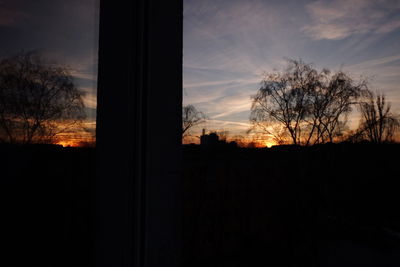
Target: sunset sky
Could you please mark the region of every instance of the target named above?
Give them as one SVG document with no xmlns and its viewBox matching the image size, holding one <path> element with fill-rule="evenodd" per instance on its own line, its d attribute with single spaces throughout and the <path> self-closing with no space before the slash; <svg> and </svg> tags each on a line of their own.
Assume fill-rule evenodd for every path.
<svg viewBox="0 0 400 267">
<path fill-rule="evenodd" d="M 83 90 L 86 94 L 84 100 L 88 118 L 84 125 L 88 132 L 81 132 L 69 137 L 77 140 L 93 136 L 95 132 L 97 72 L 98 24 L 98 12 L 99 0 L 20 0 L 0 0 L 0 58 L 6 57 L 22 51 L 39 50 L 47 57 L 59 63 L 69 65 L 77 87 Z"/>
<path fill-rule="evenodd" d="M 341 69 L 348 72 L 356 79 L 362 75 L 372 78 L 371 89 L 376 89 L 386 94 L 387 98 L 392 104 L 392 111 L 400 112 L 400 0 L 328 0 L 324 1 L 296 0 L 288 1 L 274 0 L 184 0 L 183 59 L 183 104 L 191 104 L 208 115 L 210 120 L 194 133 L 199 134 L 202 127 L 211 130 L 228 130 L 232 135 L 244 134 L 249 127 L 250 98 L 259 88 L 263 72 L 284 67 L 286 58 L 301 59 L 308 63 L 314 63 L 317 69 L 328 68 L 334 71 Z M 349 123 L 354 127 L 358 124 L 358 116 L 352 116 Z"/>
<path fill-rule="evenodd" d="M 371 88 L 385 93 L 392 106 L 393 111 L 400 113 L 400 0 L 328 0 L 324 1 L 298 0 L 183 0 L 184 5 L 183 38 L 183 105 L 191 104 L 208 115 L 209 121 L 197 129 L 194 134 L 199 135 L 202 128 L 219 131 L 229 131 L 231 135 L 244 135 L 249 126 L 249 118 L 251 102 L 250 98 L 259 88 L 263 72 L 284 67 L 286 58 L 301 59 L 308 63 L 314 63 L 318 69 L 328 68 L 334 71 L 341 69 L 347 71 L 356 79 L 361 75 L 371 78 Z M 98 8 L 99 0 L 42 0 L 38 1 L 24 0 L 0 0 L 0 57 L 8 56 L 23 50 L 39 50 L 47 56 L 59 62 L 70 66 L 77 86 L 86 93 L 85 102 L 88 119 L 85 125 L 91 135 L 95 132 L 98 31 Z M 358 124 L 358 116 L 352 116 L 349 123 L 354 127 Z"/>
</svg>

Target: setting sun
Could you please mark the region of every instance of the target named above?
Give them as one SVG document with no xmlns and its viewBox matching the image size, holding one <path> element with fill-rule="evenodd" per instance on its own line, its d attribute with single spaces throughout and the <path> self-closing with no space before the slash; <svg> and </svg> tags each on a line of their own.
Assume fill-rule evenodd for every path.
<svg viewBox="0 0 400 267">
<path fill-rule="evenodd" d="M 75 147 L 79 146 L 76 142 L 68 140 L 64 141 L 60 141 L 56 143 L 58 145 L 62 145 L 64 147 Z"/>
<path fill-rule="evenodd" d="M 275 145 L 276 145 L 276 143 L 268 141 L 264 141 L 262 144 L 267 147 L 269 148 Z"/>
</svg>

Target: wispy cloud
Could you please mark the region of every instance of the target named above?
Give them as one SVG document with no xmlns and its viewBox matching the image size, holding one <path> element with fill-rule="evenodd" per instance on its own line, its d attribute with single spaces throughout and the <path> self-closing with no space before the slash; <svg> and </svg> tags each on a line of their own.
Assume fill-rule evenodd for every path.
<svg viewBox="0 0 400 267">
<path fill-rule="evenodd" d="M 257 89 L 262 76 L 260 75 L 254 75 L 251 73 L 246 73 L 227 71 L 223 71 L 212 69 L 187 67 L 184 71 L 183 79 L 184 97 L 184 104 L 201 104 L 202 108 L 205 108 L 207 113 L 215 113 L 215 106 L 222 104 L 234 105 L 237 103 L 226 103 L 226 101 L 230 101 L 238 97 L 242 97 L 246 94 L 245 99 Z M 222 113 L 219 110 L 218 113 Z"/>
<path fill-rule="evenodd" d="M 390 91 L 395 92 L 400 96 L 399 83 L 400 85 L 400 75 L 399 77 L 400 69 L 400 54 L 384 57 L 371 59 L 360 62 L 353 64 L 343 66 L 343 69 L 349 72 L 353 75 L 358 75 L 365 78 L 369 81 L 371 86 L 375 88 L 382 88 L 389 93 Z"/>
<path fill-rule="evenodd" d="M 227 95 L 206 103 L 203 103 L 200 107 L 204 108 L 211 119 L 220 119 L 233 120 L 234 116 L 236 121 L 241 120 L 248 120 L 248 114 L 243 114 L 250 112 L 251 102 L 250 97 L 251 93 L 249 91 L 245 91 L 240 93 L 236 93 L 232 95 Z"/>
<path fill-rule="evenodd" d="M 95 74 L 88 72 L 84 72 L 76 70 L 74 70 L 70 72 L 71 76 L 75 78 L 88 80 L 93 81 L 97 81 L 97 78 Z"/>
<path fill-rule="evenodd" d="M 400 54 L 396 55 L 395 55 L 368 60 L 355 64 L 349 65 L 348 68 L 357 69 L 364 69 L 369 68 L 380 67 L 385 64 L 394 62 L 400 60 Z"/>
<path fill-rule="evenodd" d="M 263 69 L 264 66 L 276 58 L 277 50 L 282 50 L 291 43 L 288 42 L 281 42 L 281 39 L 290 37 L 293 29 L 289 27 L 283 32 L 280 28 L 290 22 L 282 15 L 287 13 L 287 10 L 283 10 L 271 3 L 256 0 L 254 1 L 185 1 L 184 20 L 184 59 L 185 65 L 195 65 L 199 67 L 205 67 L 223 70 L 237 71 L 251 73 L 256 73 Z"/>
<path fill-rule="evenodd" d="M 249 129 L 247 128 L 251 127 L 250 123 L 246 123 L 233 121 L 221 120 L 220 120 L 211 119 L 207 121 L 210 123 L 214 123 L 217 124 L 221 126 L 234 125 L 239 127 Z"/>
<path fill-rule="evenodd" d="M 250 83 L 259 82 L 260 80 L 256 78 L 252 79 L 237 79 L 229 80 L 211 81 L 207 81 L 195 83 L 185 83 L 184 86 L 186 88 L 190 88 L 205 87 L 209 86 L 234 85 L 245 84 Z"/>
<path fill-rule="evenodd" d="M 226 120 L 222 120 L 210 119 L 205 124 L 201 125 L 195 129 L 193 130 L 193 134 L 196 135 L 200 135 L 202 129 L 205 129 L 209 131 L 228 131 L 230 136 L 231 135 L 236 135 L 240 134 L 245 135 L 247 131 L 251 126 L 249 123 L 239 122 Z"/>
<path fill-rule="evenodd" d="M 81 89 L 85 94 L 83 98 L 84 103 L 87 108 L 89 108 L 96 109 L 97 105 L 97 96 L 95 91 L 90 88 L 81 88 Z"/>
<path fill-rule="evenodd" d="M 354 74 L 358 74 L 368 78 L 370 83 L 370 89 L 374 91 L 377 90 L 385 94 L 387 98 L 392 104 L 393 110 L 397 112 L 400 110 L 400 65 L 400 53 L 395 55 L 367 60 L 354 64 L 349 65 L 344 67 L 344 69 Z"/>
<path fill-rule="evenodd" d="M 399 28 L 400 26 L 400 19 L 395 19 L 397 20 L 390 21 L 386 23 L 377 28 L 375 32 L 378 33 L 387 33 L 395 30 Z"/>
<path fill-rule="evenodd" d="M 398 13 L 400 9 L 400 1 L 384 0 L 377 1 L 363 0 L 318 0 L 306 5 L 306 9 L 312 20 L 311 24 L 303 27 L 301 30 L 311 37 L 316 40 L 324 39 L 339 40 L 354 34 L 373 33 L 387 33 L 395 30 L 400 27 L 400 17 Z"/>
<path fill-rule="evenodd" d="M 250 111 L 251 103 L 249 95 L 236 95 L 233 97 L 226 97 L 221 99 L 215 106 L 214 110 L 217 114 L 212 116 L 213 120 L 214 119 L 225 117 L 245 111 Z"/>
</svg>

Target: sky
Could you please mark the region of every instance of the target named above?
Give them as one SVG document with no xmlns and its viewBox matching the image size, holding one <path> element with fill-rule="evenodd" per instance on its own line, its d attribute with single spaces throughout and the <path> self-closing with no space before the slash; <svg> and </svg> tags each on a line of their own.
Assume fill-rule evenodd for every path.
<svg viewBox="0 0 400 267">
<path fill-rule="evenodd" d="M 22 51 L 39 51 L 48 59 L 69 67 L 76 86 L 85 93 L 84 101 L 86 108 L 87 120 L 84 125 L 88 132 L 77 133 L 74 138 L 88 137 L 93 136 L 95 132 L 97 73 L 98 31 L 98 24 L 99 0 L 0 0 L 0 58 L 8 57 Z"/>
<path fill-rule="evenodd" d="M 192 104 L 210 117 L 207 123 L 192 131 L 194 135 L 200 135 L 200 131 L 203 127 L 210 131 L 227 131 L 232 135 L 244 135 L 250 126 L 249 121 L 251 102 L 250 96 L 255 94 L 259 88 L 264 73 L 285 67 L 287 59 L 301 59 L 307 63 L 313 63 L 317 69 L 327 68 L 333 71 L 344 70 L 354 78 L 367 77 L 370 81 L 370 89 L 384 93 L 394 112 L 400 112 L 400 0 L 390 0 L 249 0 L 184 0 L 183 43 L 183 105 Z M 348 119 L 350 127 L 357 127 L 359 119 L 356 114 Z"/>
</svg>

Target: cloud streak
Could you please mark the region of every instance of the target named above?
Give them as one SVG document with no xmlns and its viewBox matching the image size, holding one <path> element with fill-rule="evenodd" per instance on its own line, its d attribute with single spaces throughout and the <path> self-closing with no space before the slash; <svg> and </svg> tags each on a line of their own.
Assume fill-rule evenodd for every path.
<svg viewBox="0 0 400 267">
<path fill-rule="evenodd" d="M 246 134 L 247 130 L 252 126 L 248 123 L 234 121 L 224 120 L 210 119 L 204 124 L 200 125 L 192 130 L 192 135 L 196 136 L 200 136 L 203 128 L 209 131 L 228 131 L 230 136 L 235 135 Z"/>
<path fill-rule="evenodd" d="M 186 83 L 184 84 L 184 88 L 196 88 L 200 87 L 217 86 L 226 85 L 224 86 L 231 85 L 235 85 L 252 83 L 259 82 L 259 79 L 255 78 L 253 79 L 237 79 L 229 80 L 211 81 L 207 81 L 195 83 Z"/>
<path fill-rule="evenodd" d="M 93 109 L 96 109 L 97 107 L 97 96 L 95 92 L 93 92 L 92 88 L 85 89 L 87 90 L 81 88 L 85 93 L 84 98 L 83 96 L 83 101 L 85 105 L 85 107 Z"/>
<path fill-rule="evenodd" d="M 303 27 L 302 31 L 315 40 L 327 39 L 332 40 L 339 40 L 355 34 L 376 33 L 387 33 L 395 30 L 400 27 L 400 17 L 398 14 L 400 7 L 399 1 L 383 0 L 379 1 L 357 0 L 334 0 L 330 1 L 324 0 L 318 0 L 306 5 L 306 10 L 311 18 L 311 23 Z"/>
<path fill-rule="evenodd" d="M 349 65 L 348 68 L 357 69 L 365 69 L 369 68 L 380 67 L 385 64 L 390 63 L 400 60 L 400 54 L 396 54 L 398 55 L 395 55 L 384 57 L 372 59 L 355 64 Z"/>
<path fill-rule="evenodd" d="M 251 101 L 249 95 L 247 94 L 240 94 L 230 97 L 226 97 L 219 99 L 215 105 L 212 105 L 215 107 L 210 111 L 217 114 L 212 116 L 212 119 L 216 119 L 225 117 L 245 111 L 250 112 L 251 105 Z"/>
<path fill-rule="evenodd" d="M 400 53 L 395 55 L 367 60 L 355 64 L 349 65 L 344 67 L 344 69 L 354 74 L 358 74 L 367 78 L 370 79 L 370 89 L 374 91 L 376 90 L 385 94 L 388 100 L 394 105 L 393 110 L 397 112 L 399 111 L 400 97 L 400 64 Z"/>
</svg>

